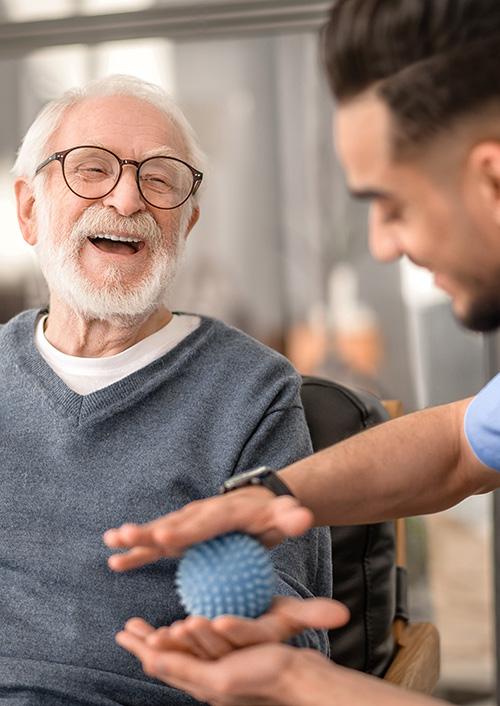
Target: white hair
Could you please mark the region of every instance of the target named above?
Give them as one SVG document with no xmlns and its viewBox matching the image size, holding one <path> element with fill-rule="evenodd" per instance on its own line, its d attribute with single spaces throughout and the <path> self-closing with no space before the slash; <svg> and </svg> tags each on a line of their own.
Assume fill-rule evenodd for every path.
<svg viewBox="0 0 500 706">
<path fill-rule="evenodd" d="M 206 157 L 199 144 L 193 129 L 181 109 L 169 94 L 159 86 L 134 76 L 117 74 L 91 81 L 80 87 L 76 87 L 67 91 L 59 98 L 51 101 L 41 110 L 28 130 L 22 142 L 12 171 L 15 176 L 23 176 L 33 180 L 38 165 L 48 157 L 48 146 L 55 132 L 60 125 L 67 110 L 76 104 L 87 99 L 107 95 L 130 95 L 153 105 L 165 115 L 178 129 L 184 141 L 187 161 L 195 168 L 203 172 L 206 172 Z M 198 191 L 191 200 L 193 207 L 198 203 Z"/>
</svg>

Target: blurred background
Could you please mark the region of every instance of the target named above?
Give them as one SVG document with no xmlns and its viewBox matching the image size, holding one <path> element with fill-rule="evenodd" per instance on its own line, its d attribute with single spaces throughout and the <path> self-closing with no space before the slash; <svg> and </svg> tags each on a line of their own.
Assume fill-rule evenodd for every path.
<svg viewBox="0 0 500 706">
<path fill-rule="evenodd" d="M 318 34 L 331 2 L 260 0 L 223 2 L 170 0 L 0 0 L 0 89 L 1 93 L 0 170 L 0 323 L 27 307 L 38 307 L 46 302 L 46 291 L 34 257 L 18 231 L 10 170 L 22 136 L 41 106 L 69 87 L 111 73 L 130 73 L 161 84 L 180 102 L 210 159 L 200 220 L 189 239 L 187 258 L 172 308 L 212 315 L 238 327 L 287 355 L 301 373 L 323 375 L 374 391 L 384 398 L 402 400 L 406 412 L 472 395 L 498 370 L 497 339 L 464 332 L 454 320 L 448 303 L 426 274 L 408 263 L 376 264 L 367 250 L 366 209 L 350 199 L 332 149 L 331 122 L 335 110 L 319 65 Z M 489 703 L 495 684 L 492 496 L 469 499 L 455 509 L 429 518 L 413 518 L 409 525 L 412 618 L 431 618 L 440 629 L 442 644 L 441 695 L 457 703 Z"/>
</svg>

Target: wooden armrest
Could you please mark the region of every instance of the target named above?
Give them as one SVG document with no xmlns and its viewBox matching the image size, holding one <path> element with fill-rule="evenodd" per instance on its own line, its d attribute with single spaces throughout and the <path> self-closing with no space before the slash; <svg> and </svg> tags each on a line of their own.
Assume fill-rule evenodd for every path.
<svg viewBox="0 0 500 706">
<path fill-rule="evenodd" d="M 404 409 L 401 400 L 381 400 L 382 404 L 391 417 L 391 418 L 395 418 L 404 415 Z"/>
<path fill-rule="evenodd" d="M 397 642 L 395 656 L 386 674 L 385 679 L 404 688 L 430 695 L 434 690 L 439 677 L 439 633 L 432 623 L 420 622 L 422 623 L 408 623 L 403 629 Z"/>
</svg>

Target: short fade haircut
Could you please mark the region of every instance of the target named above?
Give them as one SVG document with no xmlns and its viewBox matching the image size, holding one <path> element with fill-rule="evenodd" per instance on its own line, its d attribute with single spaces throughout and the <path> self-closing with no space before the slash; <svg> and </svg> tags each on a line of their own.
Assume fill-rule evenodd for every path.
<svg viewBox="0 0 500 706">
<path fill-rule="evenodd" d="M 154 106 L 170 120 L 179 131 L 186 149 L 186 159 L 195 169 L 206 172 L 206 157 L 199 144 L 193 129 L 179 106 L 169 94 L 159 86 L 134 76 L 117 74 L 91 81 L 80 87 L 73 88 L 67 91 L 59 98 L 52 100 L 42 108 L 25 135 L 20 148 L 12 171 L 17 176 L 24 176 L 30 179 L 34 178 L 37 166 L 48 157 L 49 145 L 54 134 L 61 123 L 68 109 L 84 100 L 107 95 L 126 95 L 133 96 Z M 194 206 L 197 202 L 198 192 L 191 200 Z M 58 148 L 63 149 L 71 146 L 65 145 Z"/>
<path fill-rule="evenodd" d="M 377 96 L 389 107 L 395 123 L 394 146 L 396 154 L 421 145 L 478 111 L 496 104 L 500 108 L 500 0 L 336 0 L 322 36 L 323 59 L 332 93 L 341 105 L 373 86 Z"/>
</svg>

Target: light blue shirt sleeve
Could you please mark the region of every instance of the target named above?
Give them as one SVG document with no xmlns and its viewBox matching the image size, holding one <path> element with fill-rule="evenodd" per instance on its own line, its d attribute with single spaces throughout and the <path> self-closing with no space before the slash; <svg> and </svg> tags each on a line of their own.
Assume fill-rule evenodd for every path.
<svg viewBox="0 0 500 706">
<path fill-rule="evenodd" d="M 500 471 L 500 374 L 492 379 L 478 394 L 471 402 L 466 411 L 464 422 L 464 426 L 467 439 L 473 451 L 481 462 L 495 470 Z"/>
</svg>

